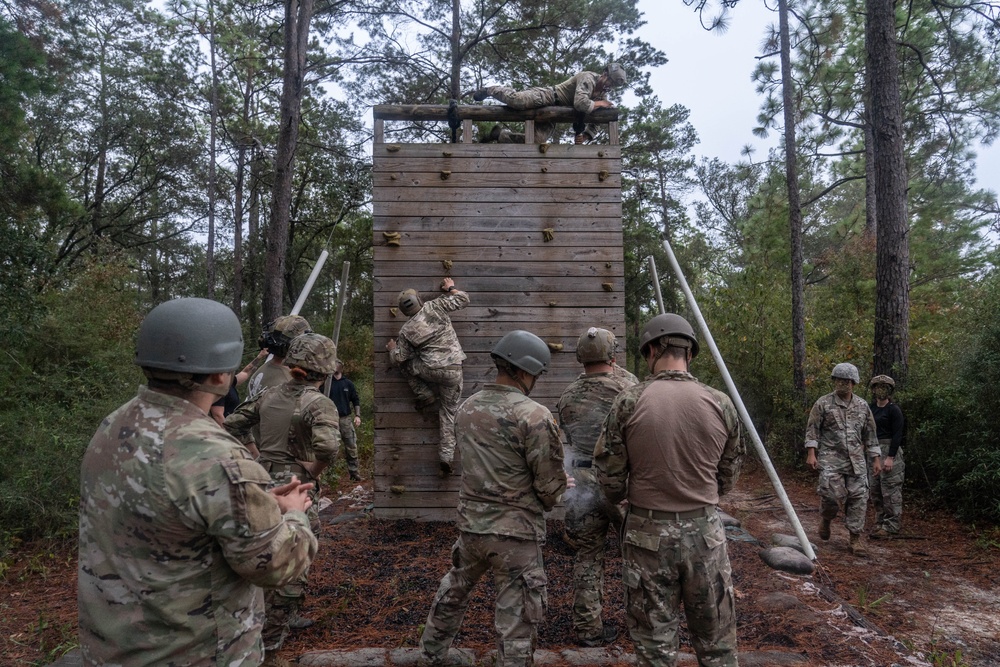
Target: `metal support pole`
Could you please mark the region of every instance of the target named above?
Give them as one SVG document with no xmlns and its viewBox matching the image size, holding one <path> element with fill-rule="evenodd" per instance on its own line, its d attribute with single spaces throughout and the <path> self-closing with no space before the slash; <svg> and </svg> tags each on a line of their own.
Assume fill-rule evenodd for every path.
<svg viewBox="0 0 1000 667">
<path fill-rule="evenodd" d="M 816 561 L 816 555 L 793 508 L 769 457 L 748 413 L 695 299 L 682 272 L 668 240 L 664 237 L 663 244 L 672 268 L 680 284 L 700 329 L 728 389 L 730 395 L 759 456 L 806 556 Z"/>
<path fill-rule="evenodd" d="M 346 287 L 349 276 L 350 262 L 345 260 L 343 267 L 340 285 L 334 330 L 332 340 L 336 346 L 339 342 L 339 338 L 343 311 L 346 293 Z M 324 385 L 324 394 L 329 396 L 332 384 L 332 376 L 328 376 Z"/>
<path fill-rule="evenodd" d="M 297 315 L 300 311 L 329 255 L 328 251 L 325 248 L 321 253 L 294 306 L 290 314 Z"/>
<path fill-rule="evenodd" d="M 660 314 L 664 314 L 666 312 L 661 290 L 660 282 L 658 276 L 657 269 L 654 258 L 651 254 L 648 258 L 649 271 L 650 271 L 652 277 L 654 290 Z"/>
</svg>

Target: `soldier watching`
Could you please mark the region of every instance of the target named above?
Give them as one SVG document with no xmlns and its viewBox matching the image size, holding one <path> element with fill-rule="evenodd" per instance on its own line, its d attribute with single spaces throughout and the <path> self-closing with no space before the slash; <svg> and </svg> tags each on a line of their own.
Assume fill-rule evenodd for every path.
<svg viewBox="0 0 1000 667">
<path fill-rule="evenodd" d="M 339 421 L 336 406 L 321 390 L 326 378 L 334 372 L 336 361 L 336 346 L 329 338 L 315 333 L 307 333 L 296 337 L 290 344 L 284 362 L 293 378 L 287 384 L 268 389 L 242 404 L 225 420 L 225 427 L 233 435 L 246 443 L 254 427 L 260 427 L 260 464 L 269 474 L 273 485 L 280 485 L 294 477 L 310 482 L 314 501 L 318 500 L 319 478 L 325 468 L 336 459 L 340 444 Z M 300 577 L 282 587 L 269 590 L 266 599 L 266 619 L 263 631 L 264 645 L 269 657 L 280 648 L 289 630 L 308 627 L 314 622 L 298 614 L 306 595 L 307 572 L 303 572 Z M 317 512 L 312 510 L 309 517 L 317 533 L 319 528 Z"/>
<path fill-rule="evenodd" d="M 876 435 L 876 427 L 871 411 L 865 401 L 853 393 L 853 388 L 860 380 L 857 368 L 848 362 L 835 365 L 831 375 L 836 390 L 818 399 L 811 409 L 806 429 L 805 444 L 807 451 L 807 465 L 819 472 L 818 493 L 821 499 L 819 537 L 823 540 L 829 540 L 831 535 L 831 523 L 842 507 L 845 517 L 845 523 L 850 535 L 849 550 L 856 556 L 867 556 L 863 533 L 865 525 L 868 497 L 868 461 L 875 476 L 881 473 L 880 450 Z"/>
<path fill-rule="evenodd" d="M 307 333 L 311 333 L 311 327 L 306 319 L 297 315 L 285 315 L 277 318 L 266 326 L 258 341 L 260 349 L 267 349 L 272 356 L 261 368 L 250 377 L 248 388 L 248 397 L 253 398 L 266 388 L 283 385 L 292 378 L 284 364 L 284 359 L 291 343 L 297 336 Z"/>
<path fill-rule="evenodd" d="M 330 386 L 329 396 L 336 406 L 338 411 L 340 436 L 344 446 L 349 476 L 352 481 L 361 481 L 357 443 L 357 438 L 355 428 L 361 425 L 361 407 L 360 398 L 354 383 L 343 375 L 344 364 L 338 359 Z"/>
<path fill-rule="evenodd" d="M 573 574 L 574 600 L 572 615 L 573 628 L 581 645 L 591 647 L 614 641 L 618 634 L 617 628 L 602 623 L 604 580 L 604 556 L 609 526 L 621 527 L 622 518 L 619 508 L 607 502 L 600 489 L 592 468 L 593 451 L 613 400 L 623 390 L 637 383 L 637 379 L 615 365 L 617 343 L 614 334 L 606 329 L 592 327 L 577 340 L 576 360 L 584 366 L 584 372 L 564 390 L 557 405 L 561 428 L 566 437 L 569 460 L 576 486 L 566 499 L 565 529 L 567 541 L 575 550 Z"/>
<path fill-rule="evenodd" d="M 403 291 L 398 298 L 399 310 L 410 319 L 402 325 L 397 339 L 390 339 L 386 345 L 390 362 L 400 370 L 416 397 L 415 407 L 418 411 L 425 412 L 433 409 L 434 404 L 438 403 L 439 433 L 439 472 L 445 476 L 452 474 L 455 448 L 454 416 L 461 400 L 463 385 L 462 361 L 466 358 L 448 314 L 465 308 L 470 302 L 469 294 L 456 288 L 452 278 L 444 278 L 439 288 L 446 294 L 425 303 L 413 288 Z"/>
<path fill-rule="evenodd" d="M 875 510 L 875 527 L 869 536 L 876 539 L 892 537 L 900 532 L 901 526 L 905 464 L 903 453 L 903 443 L 905 435 L 905 422 L 903 414 L 898 405 L 891 400 L 895 387 L 894 379 L 887 375 L 876 375 L 869 383 L 873 398 L 869 406 L 875 422 L 877 436 L 881 451 L 885 452 L 881 473 L 870 477 L 871 496 Z"/>
<path fill-rule="evenodd" d="M 531 666 L 539 627 L 545 611 L 546 583 L 541 547 L 546 535 L 544 512 L 553 507 L 569 482 L 563 467 L 563 452 L 556 424 L 549 410 L 528 397 L 538 378 L 548 367 L 551 356 L 547 345 L 533 333 L 517 330 L 504 335 L 490 353 L 497 367 L 497 380 L 466 400 L 459 409 L 455 425 L 463 463 L 457 526 L 460 534 L 452 550 L 452 567 L 442 580 L 435 596 L 420 640 L 421 664 L 446 665 L 448 650 L 459 630 L 475 584 L 490 569 L 493 573 L 496 590 L 495 625 L 498 633 L 496 667 Z"/>
<path fill-rule="evenodd" d="M 614 401 L 593 457 L 600 482 L 609 501 L 616 503 L 627 497 L 629 504 L 622 543 L 623 577 L 628 623 L 640 666 L 672 667 L 677 663 L 679 608 L 682 600 L 692 643 L 700 665 L 736 667 L 737 649 L 735 602 L 724 529 L 716 507 L 720 496 L 730 491 L 736 482 L 744 454 L 736 409 L 728 396 L 700 383 L 688 371 L 689 362 L 698 354 L 699 345 L 691 325 L 677 314 L 660 314 L 647 323 L 640 336 L 640 349 L 651 375 L 644 382 L 623 391 Z"/>
<path fill-rule="evenodd" d="M 242 329 L 234 313 L 222 304 L 204 299 L 177 299 L 155 307 L 140 325 L 135 360 L 149 380 L 136 397 L 105 418 L 85 452 L 81 473 L 78 597 L 80 642 L 84 665 L 259 664 L 263 656 L 261 629 L 264 614 L 262 586 L 280 586 L 299 577 L 308 567 L 318 547 L 305 513 L 311 505 L 309 486 L 292 477 L 287 484 L 267 491 L 268 473 L 207 414 L 213 402 L 228 390 L 243 353 Z"/>
</svg>

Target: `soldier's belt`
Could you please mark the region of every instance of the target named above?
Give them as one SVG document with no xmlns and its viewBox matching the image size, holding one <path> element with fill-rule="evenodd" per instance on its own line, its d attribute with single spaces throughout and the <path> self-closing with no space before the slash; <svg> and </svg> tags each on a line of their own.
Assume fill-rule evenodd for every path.
<svg viewBox="0 0 1000 667">
<path fill-rule="evenodd" d="M 629 511 L 630 514 L 654 520 L 680 520 L 707 517 L 715 513 L 716 507 L 711 505 L 707 505 L 697 509 L 681 512 L 673 512 L 656 510 L 641 508 L 630 504 Z"/>
</svg>

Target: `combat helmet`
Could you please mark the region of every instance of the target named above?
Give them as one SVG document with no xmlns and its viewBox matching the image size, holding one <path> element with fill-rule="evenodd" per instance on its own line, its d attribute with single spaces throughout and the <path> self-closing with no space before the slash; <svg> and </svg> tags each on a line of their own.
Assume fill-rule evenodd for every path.
<svg viewBox="0 0 1000 667">
<path fill-rule="evenodd" d="M 648 346 L 652 343 L 664 337 L 668 337 L 667 343 L 672 346 L 690 348 L 693 358 L 699 354 L 699 345 L 693 328 L 683 317 L 670 313 L 664 313 L 652 318 L 645 326 L 640 334 L 639 345 L 640 354 L 646 358 Z"/>
<path fill-rule="evenodd" d="M 619 87 L 624 86 L 627 82 L 627 75 L 623 67 L 617 62 L 611 60 L 605 69 L 605 73 L 607 74 L 609 80 L 614 87 Z"/>
<path fill-rule="evenodd" d="M 851 363 L 844 362 L 836 365 L 831 374 L 831 378 L 836 379 L 847 379 L 852 381 L 857 385 L 860 381 L 859 370 Z"/>
<path fill-rule="evenodd" d="M 591 327 L 578 338 L 576 349 L 576 358 L 579 363 L 583 364 L 605 362 L 610 362 L 615 359 L 617 347 L 616 338 L 612 332 L 603 328 Z"/>
<path fill-rule="evenodd" d="M 306 333 L 311 333 L 310 323 L 303 317 L 296 315 L 285 315 L 277 318 L 267 325 L 258 342 L 261 349 L 266 348 L 272 354 L 278 357 L 286 356 L 290 343 L 297 337 Z"/>
<path fill-rule="evenodd" d="M 882 374 L 875 376 L 870 380 L 869 385 L 870 389 L 876 385 L 881 384 L 887 385 L 890 389 L 890 393 L 894 392 L 895 383 L 893 378 L 887 375 Z"/>
<path fill-rule="evenodd" d="M 411 288 L 400 292 L 398 299 L 398 306 L 401 312 L 407 316 L 411 316 L 417 313 L 423 305 L 423 303 L 417 291 Z"/>
<path fill-rule="evenodd" d="M 167 378 L 172 374 L 193 375 L 231 372 L 240 366 L 243 352 L 243 337 L 239 320 L 230 308 L 218 302 L 202 298 L 182 298 L 159 304 L 149 312 L 140 325 L 136 346 L 135 364 L 143 368 L 149 377 Z"/>
<path fill-rule="evenodd" d="M 551 360 L 551 353 L 546 343 L 540 338 L 534 334 L 523 330 L 514 330 L 504 335 L 497 343 L 491 351 L 491 357 L 505 361 L 509 364 L 528 373 L 533 376 L 538 376 L 546 371 Z"/>
<path fill-rule="evenodd" d="M 325 336 L 310 332 L 298 336 L 290 343 L 284 363 L 290 367 L 298 367 L 322 375 L 332 375 L 336 369 L 337 357 L 337 351 L 336 344 L 330 339 Z"/>
</svg>

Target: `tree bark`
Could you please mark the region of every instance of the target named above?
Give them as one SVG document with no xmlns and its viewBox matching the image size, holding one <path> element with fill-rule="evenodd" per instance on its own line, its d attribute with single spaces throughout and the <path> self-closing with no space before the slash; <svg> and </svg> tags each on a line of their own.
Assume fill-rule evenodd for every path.
<svg viewBox="0 0 1000 667">
<path fill-rule="evenodd" d="M 216 160 L 218 113 L 218 95 L 219 79 L 216 59 L 217 39 L 213 0 L 208 0 L 207 6 L 208 20 L 211 78 L 210 105 L 210 144 L 208 186 L 208 230 L 206 248 L 206 278 L 207 286 L 206 295 L 210 300 L 215 298 L 216 269 L 215 264 L 215 210 L 217 195 L 217 167 Z"/>
<path fill-rule="evenodd" d="M 263 321 L 270 321 L 282 314 L 287 250 L 295 153 L 301 116 L 301 102 L 304 84 L 309 25 L 313 9 L 313 0 L 285 0 L 285 47 L 283 85 L 280 107 L 280 127 L 275 159 L 275 178 L 273 187 L 271 220 L 267 230 L 263 302 Z"/>
<path fill-rule="evenodd" d="M 803 224 L 797 168 L 797 156 L 794 93 L 791 71 L 790 42 L 787 0 L 779 0 L 778 6 L 779 14 L 780 56 L 782 83 L 786 183 L 787 190 L 791 257 L 790 264 L 791 282 L 793 374 L 793 385 L 796 401 L 805 407 L 807 399 L 805 379 L 805 324 L 802 228 Z"/>
<path fill-rule="evenodd" d="M 891 374 L 898 383 L 905 382 L 908 369 L 909 281 L 909 258 L 906 189 L 907 182 L 894 7 L 893 0 L 868 0 L 866 32 L 868 67 L 870 82 L 873 143 L 875 161 L 876 235 L 876 289 L 873 374 Z"/>
</svg>

